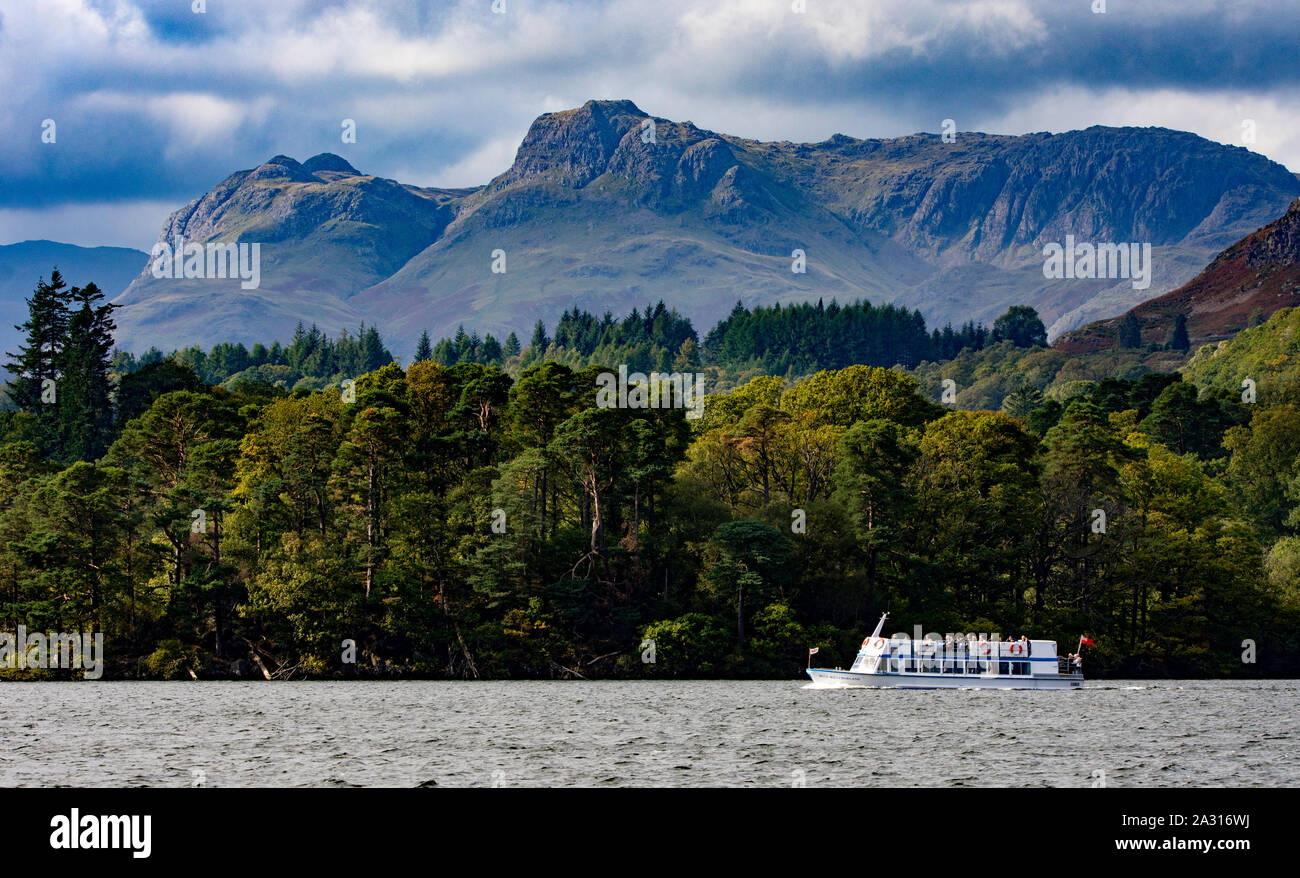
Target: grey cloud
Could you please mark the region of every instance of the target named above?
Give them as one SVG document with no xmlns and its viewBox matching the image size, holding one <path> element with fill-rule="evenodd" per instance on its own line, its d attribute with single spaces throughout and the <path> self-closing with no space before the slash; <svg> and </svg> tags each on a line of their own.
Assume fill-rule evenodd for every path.
<svg viewBox="0 0 1300 878">
<path fill-rule="evenodd" d="M 577 104 L 589 97 L 631 97 L 652 113 L 682 118 L 689 107 L 697 124 L 719 128 L 735 106 L 762 104 L 789 114 L 793 139 L 821 140 L 838 130 L 875 137 L 936 128 L 943 116 L 993 120 L 1056 87 L 1172 89 L 1215 96 L 1231 89 L 1262 96 L 1287 94 L 1300 74 L 1290 58 L 1300 41 L 1300 12 L 1285 2 L 1230 4 L 1192 0 L 1109 0 L 1106 15 L 1092 15 L 1089 0 L 1008 1 L 986 7 L 1028 25 L 1024 34 L 982 25 L 955 2 L 917 1 L 927 14 L 886 20 L 899 36 L 866 52 L 834 51 L 837 38 L 852 47 L 854 34 L 835 30 L 833 2 L 809 2 L 807 17 L 771 18 L 771 3 L 740 7 L 721 0 L 711 7 L 679 0 L 656 4 L 511 2 L 509 14 L 492 18 L 487 2 L 385 4 L 352 0 L 266 4 L 249 0 L 210 1 L 205 15 L 190 14 L 188 2 L 137 3 L 149 39 L 81 46 L 74 30 L 50 57 L 13 55 L 18 0 L 0 0 L 0 77 L 12 96 L 0 112 L 12 146 L 0 154 L 0 207 L 40 207 L 82 202 L 189 200 L 232 172 L 282 152 L 303 158 L 321 151 L 337 151 L 362 170 L 392 177 L 398 167 L 431 178 L 507 134 L 519 131 L 552 100 Z M 380 26 L 433 45 L 446 34 L 473 34 L 483 44 L 441 46 L 447 52 L 463 51 L 467 64 L 436 75 L 418 69 L 409 76 L 363 69 L 343 54 L 319 71 L 297 72 L 248 48 L 356 13 L 370 14 Z M 158 109 L 158 101 L 183 94 L 208 95 L 237 107 L 264 107 L 225 124 L 196 115 L 199 128 Z M 703 7 L 733 15 L 722 40 L 701 43 L 690 29 Z M 57 146 L 41 144 L 38 126 L 48 116 L 60 125 Z M 358 144 L 339 143 L 339 122 L 346 117 L 359 122 Z M 476 51 L 503 59 L 479 70 L 471 63 Z M 729 133 L 758 137 L 763 133 L 731 127 Z M 416 49 L 412 63 L 436 61 Z M 96 3 L 105 16 L 117 5 Z"/>
</svg>

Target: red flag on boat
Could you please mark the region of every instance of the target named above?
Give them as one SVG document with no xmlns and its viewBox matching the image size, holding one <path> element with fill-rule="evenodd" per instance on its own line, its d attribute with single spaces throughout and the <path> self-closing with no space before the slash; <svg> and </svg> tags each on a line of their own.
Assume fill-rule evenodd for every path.
<svg viewBox="0 0 1300 878">
<path fill-rule="evenodd" d="M 814 647 L 809 649 L 809 654 L 816 654 L 820 651 L 818 647 Z"/>
<path fill-rule="evenodd" d="M 1085 637 L 1081 637 L 1081 642 L 1080 640 L 1081 645 L 1096 645 L 1092 639 Z"/>
</svg>

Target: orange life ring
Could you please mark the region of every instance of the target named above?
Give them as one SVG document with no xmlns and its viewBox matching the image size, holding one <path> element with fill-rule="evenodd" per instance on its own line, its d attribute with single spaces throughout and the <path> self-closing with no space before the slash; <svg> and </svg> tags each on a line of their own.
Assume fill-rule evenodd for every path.
<svg viewBox="0 0 1300 878">
<path fill-rule="evenodd" d="M 989 643 L 984 641 L 979 641 L 979 647 L 981 648 L 980 655 L 990 655 L 990 647 Z"/>
<path fill-rule="evenodd" d="M 1012 643 L 1010 646 L 1010 653 L 1013 655 L 1019 655 L 1024 652 L 1024 648 L 1023 644 L 1019 643 Z"/>
<path fill-rule="evenodd" d="M 879 649 L 883 649 L 886 643 L 885 639 L 881 637 L 877 637 L 874 643 L 875 648 Z"/>
</svg>

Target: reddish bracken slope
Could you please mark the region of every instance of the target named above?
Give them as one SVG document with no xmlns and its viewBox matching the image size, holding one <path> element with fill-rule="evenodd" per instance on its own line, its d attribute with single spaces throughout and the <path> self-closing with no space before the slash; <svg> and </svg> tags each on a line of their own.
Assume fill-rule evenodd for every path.
<svg viewBox="0 0 1300 878">
<path fill-rule="evenodd" d="M 1279 308 L 1300 305 L 1300 198 L 1280 218 L 1224 250 L 1196 278 L 1172 292 L 1132 308 L 1142 328 L 1142 344 L 1165 343 L 1170 339 L 1177 314 L 1186 315 L 1192 346 L 1227 338 L 1244 328 L 1257 310 L 1266 318 Z M 1083 353 L 1115 347 L 1121 317 L 1096 322 L 1062 336 L 1053 346 L 1068 353 Z"/>
</svg>

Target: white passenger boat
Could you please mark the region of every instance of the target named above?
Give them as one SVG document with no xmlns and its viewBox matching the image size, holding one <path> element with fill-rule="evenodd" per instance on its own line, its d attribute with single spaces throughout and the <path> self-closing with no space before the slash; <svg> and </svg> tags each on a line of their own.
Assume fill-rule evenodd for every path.
<svg viewBox="0 0 1300 878">
<path fill-rule="evenodd" d="M 941 640 L 880 636 L 887 613 L 882 616 L 871 636 L 865 639 L 853 664 L 848 670 L 808 667 L 807 672 L 816 688 L 862 688 L 951 689 L 974 688 L 1015 689 L 1082 689 L 1083 683 L 1081 661 L 1076 658 L 1058 658 L 1056 641 L 1040 640 L 1003 641 L 960 638 Z"/>
</svg>

